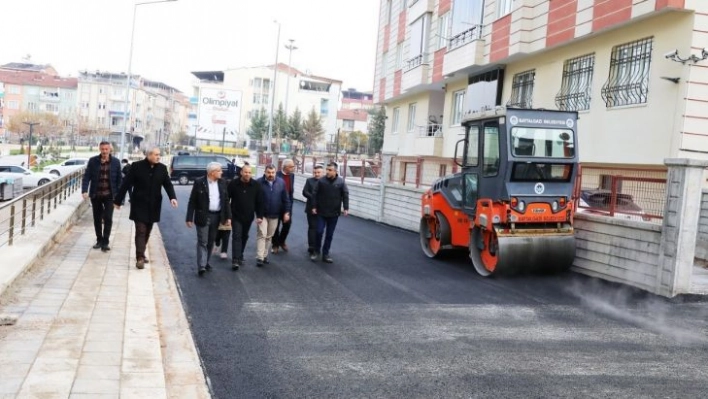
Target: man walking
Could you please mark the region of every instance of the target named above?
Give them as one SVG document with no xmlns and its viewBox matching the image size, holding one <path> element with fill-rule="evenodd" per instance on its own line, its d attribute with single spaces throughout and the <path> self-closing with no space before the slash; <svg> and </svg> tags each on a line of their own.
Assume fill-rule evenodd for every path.
<svg viewBox="0 0 708 399">
<path fill-rule="evenodd" d="M 268 259 L 269 247 L 280 217 L 285 222 L 289 222 L 292 203 L 283 180 L 276 177 L 275 165 L 266 165 L 264 175 L 257 181 L 262 188 L 264 207 L 264 221 L 258 225 L 257 236 L 257 266 L 261 267 L 265 263 L 269 263 Z"/>
<path fill-rule="evenodd" d="M 273 249 L 272 248 L 273 253 L 278 253 L 279 249 L 281 249 L 287 253 L 289 247 L 285 244 L 291 227 L 292 219 L 286 221 L 281 217 L 278 222 L 277 226 L 272 239 Z M 295 177 L 294 173 L 295 167 L 294 163 L 292 159 L 285 159 L 282 164 L 282 170 L 277 172 L 276 176 L 284 181 L 287 192 L 292 202 L 294 195 L 294 181 Z"/>
<path fill-rule="evenodd" d="M 197 178 L 193 185 L 188 204 L 186 218 L 186 224 L 189 229 L 196 223 L 197 229 L 197 261 L 198 275 L 202 276 L 206 270 L 212 270 L 209 262 L 220 222 L 226 225 L 231 225 L 231 210 L 229 206 L 226 181 L 221 178 L 223 173 L 221 164 L 217 162 L 212 162 L 207 165 L 205 177 Z"/>
<path fill-rule="evenodd" d="M 307 235 L 308 241 L 308 253 L 311 255 L 316 252 L 317 246 L 317 230 L 318 216 L 312 213 L 313 203 L 314 202 L 313 195 L 315 187 L 318 183 L 318 180 L 322 177 L 323 171 L 323 166 L 320 164 L 316 164 L 313 169 L 313 177 L 308 178 L 303 188 L 302 194 L 307 200 L 305 209 L 308 225 Z"/>
<path fill-rule="evenodd" d="M 334 231 L 340 214 L 348 215 L 349 199 L 348 189 L 344 180 L 338 176 L 337 171 L 338 165 L 334 162 L 329 162 L 326 167 L 325 177 L 319 179 L 313 193 L 313 208 L 312 213 L 318 215 L 318 223 L 316 243 L 316 251 L 309 256 L 312 261 L 316 261 L 322 240 L 326 228 L 326 234 L 322 248 L 322 260 L 327 263 L 332 263 L 333 260 L 329 254 Z"/>
<path fill-rule="evenodd" d="M 252 224 L 255 215 L 258 230 L 263 222 L 264 205 L 263 196 L 263 190 L 258 182 L 252 178 L 252 170 L 250 165 L 244 165 L 241 170 L 240 177 L 231 181 L 228 186 L 228 196 L 230 200 L 231 211 L 232 243 L 232 270 L 237 270 L 244 265 L 244 251 L 248 238 L 248 233 Z"/>
<path fill-rule="evenodd" d="M 96 249 L 100 248 L 104 252 L 110 251 L 109 240 L 111 232 L 114 207 L 113 202 L 120 187 L 122 178 L 120 161 L 111 155 L 111 144 L 103 140 L 99 145 L 100 154 L 89 159 L 82 181 L 82 194 L 84 199 L 90 198 L 93 211 L 93 218 L 96 237 L 96 242 L 92 248 Z"/>
<path fill-rule="evenodd" d="M 132 163 L 130 172 L 122 184 L 114 203 L 118 210 L 122 204 L 127 191 L 132 188 L 133 192 L 130 213 L 130 219 L 134 221 L 135 225 L 136 268 L 143 269 L 146 262 L 145 252 L 153 224 L 160 221 L 162 198 L 161 190 L 164 189 L 170 199 L 171 207 L 177 208 L 178 204 L 173 186 L 170 179 L 167 167 L 160 162 L 160 147 L 153 147 L 148 151 L 145 159 Z"/>
</svg>

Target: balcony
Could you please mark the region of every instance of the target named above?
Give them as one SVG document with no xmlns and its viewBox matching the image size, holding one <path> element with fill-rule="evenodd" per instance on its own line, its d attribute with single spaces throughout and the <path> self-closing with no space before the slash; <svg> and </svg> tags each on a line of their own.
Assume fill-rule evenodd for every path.
<svg viewBox="0 0 708 399">
<path fill-rule="evenodd" d="M 414 21 L 426 13 L 432 13 L 434 10 L 434 0 L 412 0 L 409 6 L 408 11 L 408 21 Z"/>
<path fill-rule="evenodd" d="M 451 38 L 449 41 L 447 51 L 444 56 L 443 67 L 443 75 L 449 75 L 468 67 L 475 65 L 480 65 L 484 63 L 484 46 L 485 42 L 480 38 L 481 26 L 476 26 Z"/>
<path fill-rule="evenodd" d="M 43 93 L 41 94 L 40 95 L 40 102 L 42 102 L 59 103 L 61 100 L 58 94 L 59 93 Z"/>
<path fill-rule="evenodd" d="M 444 139 L 443 135 L 442 124 L 429 124 L 425 126 L 416 126 L 415 151 L 414 149 L 416 155 L 442 157 L 443 153 L 443 149 Z"/>
<path fill-rule="evenodd" d="M 428 76 L 430 67 L 426 61 L 426 57 L 422 54 L 409 60 L 406 63 L 401 81 L 401 91 L 404 92 L 416 86 L 426 84 L 428 83 Z"/>
</svg>

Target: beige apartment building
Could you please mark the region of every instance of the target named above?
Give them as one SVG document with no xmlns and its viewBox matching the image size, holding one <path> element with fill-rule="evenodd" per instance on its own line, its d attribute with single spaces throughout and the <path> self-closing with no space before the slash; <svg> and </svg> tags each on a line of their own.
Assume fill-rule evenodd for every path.
<svg viewBox="0 0 708 399">
<path fill-rule="evenodd" d="M 462 119 L 469 113 L 500 106 L 573 110 L 579 111 L 579 153 L 583 164 L 660 165 L 669 157 L 708 158 L 708 51 L 708 0 L 381 0 L 374 94 L 374 100 L 386 107 L 387 117 L 383 153 L 403 164 L 409 158 L 424 157 L 428 165 L 446 163 L 454 154 L 455 144 L 463 135 Z"/>
</svg>

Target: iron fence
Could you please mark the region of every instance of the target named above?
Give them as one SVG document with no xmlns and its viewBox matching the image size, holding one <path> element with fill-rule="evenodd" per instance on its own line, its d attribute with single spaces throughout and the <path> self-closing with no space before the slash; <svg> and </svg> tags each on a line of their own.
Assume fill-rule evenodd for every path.
<svg viewBox="0 0 708 399">
<path fill-rule="evenodd" d="M 84 168 L 34 189 L 11 200 L 0 204 L 0 247 L 7 245 L 12 246 L 18 238 L 27 234 L 29 230 L 36 227 L 39 221 L 43 220 L 45 216 L 50 214 L 73 193 L 81 189 L 81 180 Z"/>
</svg>

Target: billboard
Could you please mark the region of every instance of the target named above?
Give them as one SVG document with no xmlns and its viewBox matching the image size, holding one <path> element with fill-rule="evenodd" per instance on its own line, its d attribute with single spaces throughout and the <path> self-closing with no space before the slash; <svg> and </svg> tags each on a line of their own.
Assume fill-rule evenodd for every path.
<svg viewBox="0 0 708 399">
<path fill-rule="evenodd" d="M 199 95 L 197 125 L 195 130 L 197 139 L 221 141 L 222 139 L 233 142 L 239 140 L 239 133 L 242 91 L 240 91 L 216 88 L 201 87 Z"/>
</svg>

